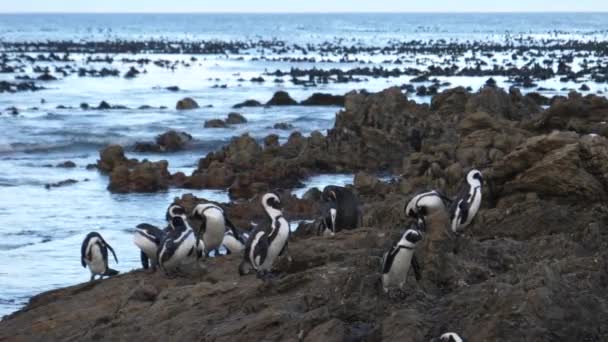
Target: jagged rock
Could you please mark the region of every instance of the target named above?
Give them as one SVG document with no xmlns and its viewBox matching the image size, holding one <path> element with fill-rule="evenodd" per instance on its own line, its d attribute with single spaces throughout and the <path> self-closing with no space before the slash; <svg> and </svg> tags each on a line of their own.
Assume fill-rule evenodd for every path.
<svg viewBox="0 0 608 342">
<path fill-rule="evenodd" d="M 294 126 L 292 124 L 284 122 L 280 122 L 282 123 L 277 123 L 273 125 L 274 130 L 275 129 L 284 130 L 289 130 L 294 128 Z"/>
<path fill-rule="evenodd" d="M 180 132 L 173 130 L 171 130 L 160 135 L 156 138 L 156 142 L 160 147 L 161 150 L 171 152 L 181 150 L 192 140 L 192 136 L 185 132 Z"/>
<path fill-rule="evenodd" d="M 154 192 L 168 189 L 171 176 L 167 169 L 168 165 L 167 161 L 152 162 L 144 161 L 136 165 L 131 169 L 125 166 L 117 166 L 110 174 L 110 182 L 107 189 L 115 193 L 142 192 Z"/>
<path fill-rule="evenodd" d="M 75 168 L 76 166 L 76 164 L 74 162 L 70 161 L 66 161 L 62 163 L 56 165 L 56 167 L 65 168 Z"/>
<path fill-rule="evenodd" d="M 286 106 L 295 105 L 299 104 L 286 92 L 284 91 L 277 91 L 273 96 L 266 104 L 268 106 Z"/>
<path fill-rule="evenodd" d="M 176 109 L 179 110 L 188 110 L 200 108 L 197 102 L 193 99 L 189 97 L 187 97 L 178 101 L 176 105 Z"/>
<path fill-rule="evenodd" d="M 104 172 L 111 172 L 114 168 L 119 166 L 128 164 L 129 160 L 125 157 L 124 153 L 124 149 L 119 145 L 109 145 L 100 151 L 100 158 L 97 162 L 98 169 Z"/>
</svg>

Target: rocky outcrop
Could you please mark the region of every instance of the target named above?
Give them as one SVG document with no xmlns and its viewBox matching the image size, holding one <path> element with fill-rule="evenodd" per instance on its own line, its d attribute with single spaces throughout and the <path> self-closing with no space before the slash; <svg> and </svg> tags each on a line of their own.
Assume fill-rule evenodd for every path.
<svg viewBox="0 0 608 342">
<path fill-rule="evenodd" d="M 188 110 L 200 108 L 197 102 L 193 99 L 189 97 L 187 97 L 180 100 L 176 103 L 176 109 L 179 110 Z"/>
<path fill-rule="evenodd" d="M 228 126 L 226 122 L 224 120 L 220 119 L 211 119 L 205 121 L 204 126 L 206 128 L 227 128 Z"/>
<path fill-rule="evenodd" d="M 247 122 L 246 118 L 241 114 L 240 113 L 232 112 L 230 113 L 229 113 L 225 121 L 226 123 L 230 125 L 237 124 L 242 124 Z"/>
<path fill-rule="evenodd" d="M 287 92 L 283 91 L 277 91 L 273 96 L 266 104 L 268 106 L 287 106 L 296 105 L 299 103 L 293 99 Z"/>
<path fill-rule="evenodd" d="M 305 100 L 300 102 L 300 105 L 311 106 L 339 106 L 343 107 L 345 102 L 345 97 L 341 95 L 336 95 L 321 93 L 315 93 Z"/>
<path fill-rule="evenodd" d="M 246 134 L 233 140 L 225 147 L 202 158 L 194 174 L 180 179 L 184 186 L 229 188 L 233 198 L 249 198 L 221 205 L 240 228 L 250 229 L 250 222 L 266 218 L 259 204 L 260 192 L 278 187 L 291 188 L 311 173 L 322 171 L 357 170 L 353 190 L 361 201 L 363 228 L 342 232 L 331 238 L 315 236 L 320 206 L 314 191 L 300 200 L 283 190 L 281 196 L 286 218 L 303 221 L 289 243 L 288 255 L 278 260 L 275 279 L 267 281 L 237 274 L 239 255 L 209 259 L 204 270 L 192 265 L 184 277 L 168 279 L 159 272 L 151 274 L 135 271 L 105 280 L 49 292 L 33 298 L 26 308 L 0 321 L 0 339 L 51 340 L 69 337 L 78 340 L 115 339 L 176 340 L 262 340 L 267 341 L 369 340 L 427 341 L 447 331 L 456 331 L 472 341 L 601 341 L 608 326 L 608 296 L 606 292 L 608 261 L 608 139 L 599 135 L 568 131 L 547 132 L 547 126 L 536 125 L 548 115 L 512 91 L 510 95 L 491 88 L 474 95 L 460 88 L 439 94 L 429 106 L 412 103 L 396 87 L 376 94 L 351 93 L 327 137 L 315 131 L 309 138 L 293 132 L 286 143 L 280 146 L 277 135 L 266 137 L 262 145 Z M 448 214 L 440 211 L 427 218 L 427 231 L 416 252 L 422 269 L 422 279 L 417 283 L 410 274 L 405 291 L 386 294 L 379 288 L 381 257 L 409 222 L 402 209 L 415 191 L 436 188 L 453 197 L 468 168 L 480 168 L 484 175 L 482 207 L 471 224 L 457 237 L 448 230 Z M 165 162 L 130 164 L 119 146 L 102 150 L 98 168 L 111 171 L 112 182 L 127 190 L 161 188 L 177 181 L 178 175 L 168 175 Z M 400 170 L 402 175 L 389 182 L 381 181 L 374 172 L 385 169 Z M 204 200 L 186 194 L 177 201 L 189 210 Z M 185 323 L 184 317 L 197 317 L 197 324 Z M 415 149 L 409 138 L 422 139 Z"/>
</svg>

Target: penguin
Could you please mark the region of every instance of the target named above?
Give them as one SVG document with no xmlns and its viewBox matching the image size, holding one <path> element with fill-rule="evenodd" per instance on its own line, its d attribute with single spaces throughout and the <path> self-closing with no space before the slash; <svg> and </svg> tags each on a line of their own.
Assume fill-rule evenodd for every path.
<svg viewBox="0 0 608 342">
<path fill-rule="evenodd" d="M 336 232 L 337 203 L 334 201 L 330 201 L 323 209 L 323 214 L 321 218 L 317 233 L 318 235 L 329 236 L 334 236 Z"/>
<path fill-rule="evenodd" d="M 422 218 L 435 212 L 438 210 L 447 210 L 447 206 L 453 201 L 435 189 L 427 192 L 420 193 L 414 196 L 407 204 L 405 208 L 406 215 L 407 215 L 413 218 Z"/>
<path fill-rule="evenodd" d="M 157 260 L 160 267 L 167 273 L 175 270 L 182 264 L 187 262 L 190 257 L 192 260 L 197 259 L 204 255 L 204 241 L 197 242 L 194 236 L 194 233 L 187 220 L 180 216 L 174 216 L 171 222 L 171 228 L 164 238 L 158 251 Z"/>
<path fill-rule="evenodd" d="M 413 229 L 411 228 L 406 230 L 398 242 L 392 247 L 390 251 L 386 252 L 383 257 L 382 270 L 382 281 L 384 292 L 388 294 L 389 288 L 397 287 L 402 291 L 405 284 L 410 267 L 414 262 L 414 268 L 417 267 L 417 263 L 413 257 L 416 246 L 423 238 L 422 233 L 419 229 Z"/>
<path fill-rule="evenodd" d="M 242 275 L 248 274 L 251 267 L 257 272 L 259 277 L 264 277 L 269 274 L 277 257 L 283 255 L 287 249 L 290 232 L 290 227 L 289 223 L 282 214 L 280 198 L 276 193 L 267 193 L 262 198 L 262 205 L 270 221 L 270 231 L 258 228 L 252 233 L 247 242 L 245 249 L 243 262 L 239 265 L 239 274 Z"/>
<path fill-rule="evenodd" d="M 351 190 L 344 187 L 331 185 L 324 188 L 322 194 L 322 200 L 327 203 L 333 203 L 336 212 L 334 233 L 341 231 L 343 229 L 350 230 L 358 228 L 361 222 L 361 214 L 359 208 L 359 203 L 357 197 Z"/>
<path fill-rule="evenodd" d="M 241 252 L 245 249 L 245 245 L 248 237 L 244 233 L 240 233 L 237 238 L 233 230 L 229 229 L 225 231 L 223 239 L 222 244 L 226 249 L 228 254 L 234 253 L 237 254 Z"/>
<path fill-rule="evenodd" d="M 171 204 L 167 209 L 165 217 L 168 224 L 170 225 L 172 221 L 172 218 L 175 217 L 179 216 L 185 218 L 186 216 L 186 211 L 184 207 L 178 204 Z M 169 228 L 165 228 L 165 231 L 166 230 L 171 227 L 167 227 Z"/>
<path fill-rule="evenodd" d="M 133 239 L 135 245 L 140 248 L 140 257 L 143 269 L 148 269 L 151 265 L 152 271 L 156 271 L 158 250 L 162 242 L 165 235 L 164 231 L 150 224 L 143 223 L 136 226 L 136 230 Z"/>
<path fill-rule="evenodd" d="M 204 203 L 202 204 L 198 204 L 193 210 L 192 217 L 201 220 L 202 222 L 197 233 L 197 240 L 203 239 L 205 245 L 207 256 L 211 251 L 216 250 L 216 255 L 219 248 L 223 243 L 225 239 L 230 243 L 233 248 L 238 249 L 233 240 L 243 243 L 242 237 L 236 228 L 228 218 L 222 208 L 212 203 Z M 232 234 L 227 237 L 226 233 L 229 229 Z M 232 249 L 227 248 L 229 252 Z"/>
<path fill-rule="evenodd" d="M 482 186 L 483 180 L 481 172 L 475 169 L 473 169 L 467 173 L 466 180 L 462 185 L 460 190 L 456 198 L 452 203 L 450 207 L 450 219 L 452 232 L 457 233 L 470 224 L 477 213 L 480 207 L 482 196 Z"/>
<path fill-rule="evenodd" d="M 467 341 L 456 333 L 450 332 L 449 333 L 445 333 L 441 335 L 438 339 L 436 338 L 432 339 L 431 342 L 465 342 Z"/>
<path fill-rule="evenodd" d="M 108 267 L 108 248 L 112 253 L 117 264 L 118 262 L 116 255 L 113 249 L 103 238 L 98 232 L 91 232 L 84 238 L 81 248 L 81 263 L 84 269 L 88 266 L 91 273 L 90 282 L 94 280 L 96 275 L 99 275 L 101 280 L 105 276 L 113 276 L 118 274 L 119 272 Z"/>
</svg>

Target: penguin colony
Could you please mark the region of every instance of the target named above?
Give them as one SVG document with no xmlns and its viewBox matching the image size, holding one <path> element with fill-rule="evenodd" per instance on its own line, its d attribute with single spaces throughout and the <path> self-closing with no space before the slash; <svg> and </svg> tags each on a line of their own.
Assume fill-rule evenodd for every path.
<svg viewBox="0 0 608 342">
<path fill-rule="evenodd" d="M 158 267 L 168 275 L 176 275 L 181 265 L 204 260 L 213 253 L 218 257 L 221 246 L 225 248 L 227 254 L 242 254 L 243 259 L 237 270 L 241 276 L 254 272 L 263 280 L 272 277 L 273 266 L 279 257 L 286 255 L 291 230 L 287 218 L 283 216 L 281 200 L 278 194 L 271 192 L 262 196 L 261 204 L 267 217 L 267 224 L 257 226 L 250 234 L 239 230 L 229 219 L 221 206 L 211 203 L 198 204 L 188 216 L 185 208 L 177 204 L 170 205 L 165 214 L 167 226 L 163 229 L 144 223 L 137 225 L 132 241 L 140 250 L 142 267 L 154 272 Z M 456 196 L 452 199 L 437 190 L 416 194 L 404 207 L 405 214 L 412 219 L 398 241 L 383 255 L 380 273 L 383 291 L 387 293 L 393 289 L 400 291 L 404 290 L 411 267 L 417 281 L 421 278 L 420 269 L 415 253 L 416 247 L 424 239 L 427 217 L 439 211 L 445 211 L 449 217 L 451 234 L 460 234 L 473 220 L 479 210 L 481 203 L 483 178 L 480 171 L 474 169 L 468 172 Z M 329 185 L 322 191 L 322 211 L 317 230 L 318 235 L 331 237 L 343 230 L 357 229 L 361 224 L 361 215 L 359 203 L 353 192 L 347 188 Z M 82 242 L 81 255 L 82 267 L 89 267 L 91 278 L 117 275 L 118 271 L 108 268 L 108 249 L 114 256 L 114 260 L 118 262 L 113 249 L 98 232 L 90 232 Z M 464 342 L 464 338 L 455 333 L 445 333 L 432 341 L 443 342 Z M 196 230 L 190 225 L 189 217 L 202 222 Z"/>
</svg>

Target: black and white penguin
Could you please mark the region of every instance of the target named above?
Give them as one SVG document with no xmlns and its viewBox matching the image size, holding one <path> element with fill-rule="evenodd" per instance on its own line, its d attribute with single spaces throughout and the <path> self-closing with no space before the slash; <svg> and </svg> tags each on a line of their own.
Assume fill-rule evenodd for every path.
<svg viewBox="0 0 608 342">
<path fill-rule="evenodd" d="M 147 269 L 151 266 L 154 272 L 158 263 L 157 260 L 158 250 L 162 242 L 165 235 L 165 232 L 157 227 L 145 223 L 137 225 L 133 240 L 135 245 L 140 248 L 140 256 L 143 269 Z"/>
<path fill-rule="evenodd" d="M 382 266 L 382 282 L 384 291 L 388 292 L 390 288 L 397 288 L 402 290 L 404 287 L 411 264 L 415 268 L 418 266 L 414 256 L 416 246 L 423 238 L 422 233 L 418 228 L 419 223 L 412 228 L 407 229 L 398 242 L 389 251 L 384 254 Z M 418 273 L 415 278 L 419 278 Z"/>
<path fill-rule="evenodd" d="M 423 218 L 434 213 L 435 212 L 441 210 L 446 210 L 448 204 L 451 203 L 451 199 L 436 190 L 420 193 L 414 196 L 407 204 L 405 208 L 406 215 L 415 218 Z"/>
<path fill-rule="evenodd" d="M 464 228 L 469 225 L 477 213 L 480 207 L 482 196 L 482 187 L 483 179 L 480 171 L 474 169 L 469 171 L 466 177 L 466 181 L 462 185 L 456 198 L 452 203 L 450 210 L 450 214 L 451 230 L 455 233 L 460 231 Z"/>
<path fill-rule="evenodd" d="M 84 268 L 88 266 L 91 273 L 90 281 L 93 281 L 96 275 L 99 275 L 101 280 L 105 276 L 113 276 L 119 273 L 119 272 L 108 267 L 108 248 L 112 253 L 117 264 L 118 262 L 116 255 L 113 249 L 103 238 L 98 232 L 90 232 L 85 238 L 81 247 L 81 263 Z"/>
<path fill-rule="evenodd" d="M 327 203 L 333 203 L 335 212 L 334 234 L 344 229 L 349 230 L 355 229 L 359 227 L 361 222 L 361 214 L 359 208 L 359 202 L 355 194 L 349 188 L 331 185 L 324 188 L 322 194 L 322 200 Z"/>
<path fill-rule="evenodd" d="M 197 234 L 197 239 L 202 239 L 205 245 L 206 253 L 216 250 L 217 251 L 224 241 L 232 247 L 226 246 L 228 251 L 232 252 L 233 249 L 238 249 L 237 241 L 243 244 L 242 238 L 239 232 L 226 215 L 222 208 L 212 203 L 204 203 L 196 206 L 193 210 L 192 217 L 201 220 L 202 222 Z M 231 234 L 227 236 L 227 231 L 231 231 Z"/>
<path fill-rule="evenodd" d="M 320 223 L 318 227 L 317 235 L 330 236 L 334 236 L 336 232 L 337 205 L 336 201 L 330 201 L 324 206 L 322 210 L 323 214 L 322 214 Z"/>
<path fill-rule="evenodd" d="M 167 209 L 165 217 L 168 224 L 170 225 L 173 217 L 181 217 L 185 218 L 186 216 L 186 211 L 184 207 L 178 204 L 171 204 Z M 164 229 L 167 230 L 168 228 Z"/>
<path fill-rule="evenodd" d="M 442 334 L 439 338 L 435 338 L 430 341 L 432 342 L 465 342 L 467 341 L 456 333 L 450 332 L 448 333 Z"/>
<path fill-rule="evenodd" d="M 167 273 L 176 270 L 181 264 L 185 264 L 189 261 L 193 261 L 204 255 L 204 242 L 197 243 L 194 233 L 187 220 L 180 216 L 176 216 L 172 218 L 171 225 L 172 228 L 165 236 L 158 251 L 157 259 L 160 267 Z"/>
<path fill-rule="evenodd" d="M 270 225 L 269 230 L 259 228 L 254 231 L 249 238 L 245 248 L 244 259 L 239 268 L 239 274 L 242 275 L 249 273 L 251 267 L 258 273 L 258 276 L 265 276 L 270 273 L 275 260 L 286 251 L 290 234 L 290 224 L 282 214 L 280 198 L 276 193 L 267 193 L 262 198 L 262 205 L 266 213 L 270 220 Z"/>
</svg>

